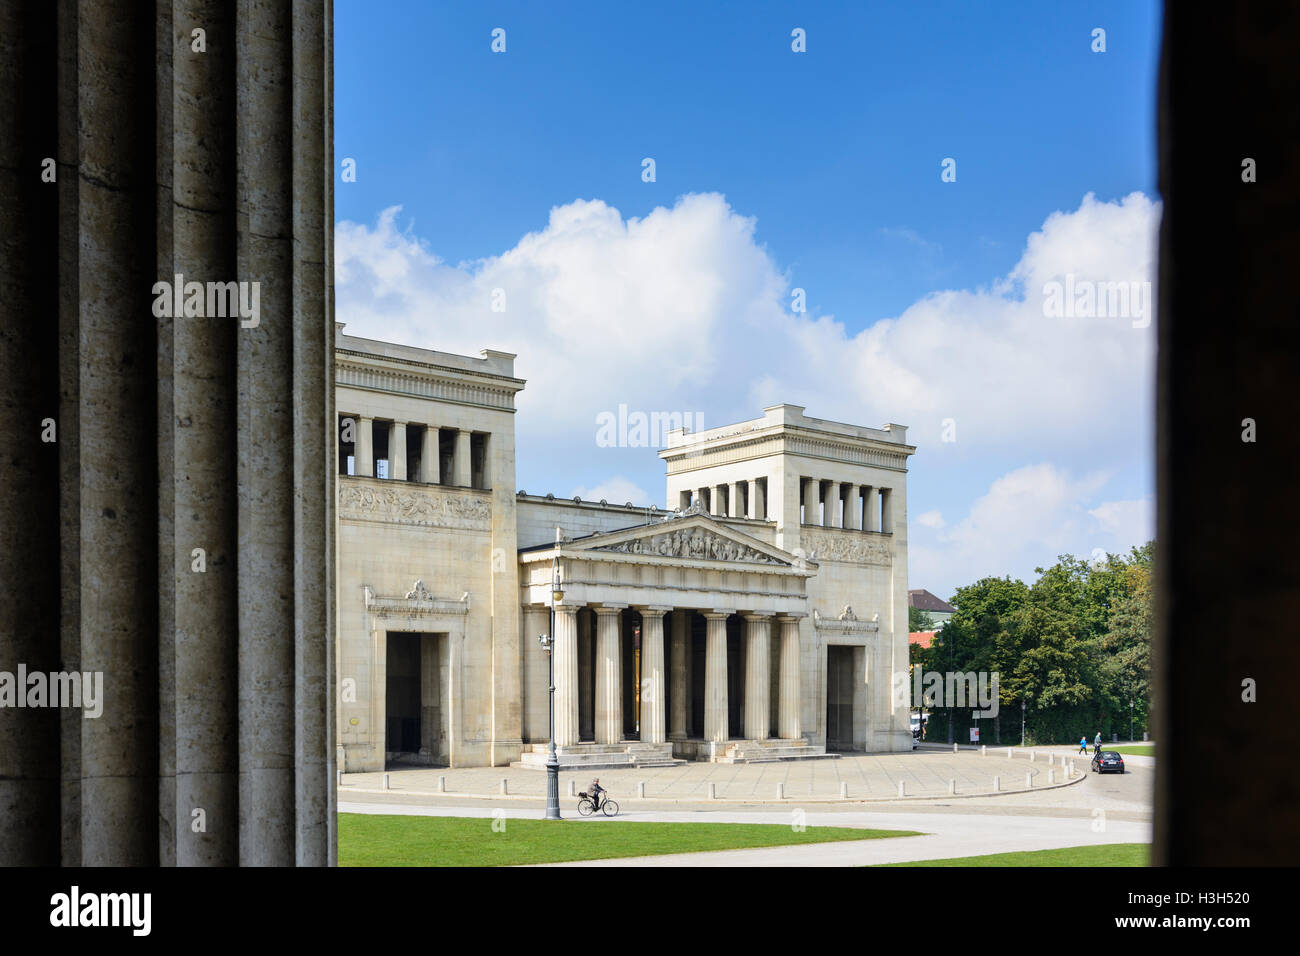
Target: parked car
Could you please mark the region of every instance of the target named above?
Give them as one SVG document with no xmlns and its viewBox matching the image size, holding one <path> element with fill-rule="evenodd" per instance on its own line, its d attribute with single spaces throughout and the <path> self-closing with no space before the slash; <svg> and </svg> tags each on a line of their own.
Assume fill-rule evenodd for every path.
<svg viewBox="0 0 1300 956">
<path fill-rule="evenodd" d="M 1091 762 L 1091 770 L 1099 773 L 1112 772 L 1126 773 L 1122 754 L 1115 751 L 1103 750 L 1094 755 Z"/>
</svg>

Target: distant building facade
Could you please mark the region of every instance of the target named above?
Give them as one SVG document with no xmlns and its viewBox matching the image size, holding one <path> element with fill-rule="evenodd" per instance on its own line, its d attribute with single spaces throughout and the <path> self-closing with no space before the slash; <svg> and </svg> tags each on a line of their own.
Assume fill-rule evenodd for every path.
<svg viewBox="0 0 1300 956">
<path fill-rule="evenodd" d="M 902 425 L 868 428 L 806 417 L 801 406 L 773 405 L 759 419 L 704 431 L 673 430 L 660 454 L 668 470 L 666 507 L 559 499 L 515 490 L 514 397 L 526 384 L 513 373 L 514 355 L 486 350 L 475 358 L 347 336 L 336 332 L 336 403 L 339 419 L 337 496 L 338 760 L 345 772 L 378 770 L 390 765 L 541 766 L 549 733 L 548 654 L 538 635 L 550 635 L 555 669 L 555 733 L 563 766 L 661 766 L 688 759 L 730 762 L 911 749 L 909 722 L 906 479 L 909 447 Z"/>
</svg>

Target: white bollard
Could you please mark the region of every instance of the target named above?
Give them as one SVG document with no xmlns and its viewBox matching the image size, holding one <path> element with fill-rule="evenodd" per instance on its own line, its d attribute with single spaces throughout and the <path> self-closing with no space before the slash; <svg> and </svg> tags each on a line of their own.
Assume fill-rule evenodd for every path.
<svg viewBox="0 0 1300 956">
<path fill-rule="evenodd" d="M 574 779 L 570 778 L 568 782 L 568 796 L 576 796 L 576 782 Z"/>
<path fill-rule="evenodd" d="M 338 769 L 337 773 L 337 777 L 336 784 L 341 787 L 342 783 L 343 771 Z"/>
<path fill-rule="evenodd" d="M 981 756 L 987 756 L 987 745 L 981 745 Z"/>
<path fill-rule="evenodd" d="M 1054 764 L 1054 754 L 1053 754 L 1049 752 L 1049 766 L 1055 765 Z"/>
<path fill-rule="evenodd" d="M 956 783 L 955 779 L 949 779 L 949 795 L 956 795 Z"/>
<path fill-rule="evenodd" d="M 957 753 L 958 751 L 958 745 L 955 741 L 953 744 L 953 753 Z"/>
<path fill-rule="evenodd" d="M 383 790 L 390 790 L 390 775 L 386 772 L 383 776 Z"/>
<path fill-rule="evenodd" d="M 848 797 L 848 786 L 847 782 L 841 782 L 840 787 L 840 798 L 844 799 Z"/>
<path fill-rule="evenodd" d="M 1049 770 L 1048 781 L 1049 785 L 1054 784 L 1055 782 L 1055 769 Z"/>
<path fill-rule="evenodd" d="M 1035 761 L 1036 756 L 1035 752 L 1031 750 L 1029 754 L 1029 758 L 1031 762 Z"/>
<path fill-rule="evenodd" d="M 637 794 L 638 798 L 645 798 L 645 784 L 643 781 L 637 783 Z"/>
<path fill-rule="evenodd" d="M 1030 790 L 1033 786 L 1033 772 L 1026 772 L 1026 788 Z"/>
<path fill-rule="evenodd" d="M 785 790 L 783 782 L 778 782 L 776 786 L 776 795 L 777 799 L 785 799 Z"/>
<path fill-rule="evenodd" d="M 508 783 L 507 778 L 501 778 L 500 783 L 500 795 L 508 795 Z"/>
<path fill-rule="evenodd" d="M 1000 776 L 993 776 L 993 789 L 995 793 L 1000 791 Z"/>
<path fill-rule="evenodd" d="M 905 781 L 900 780 L 898 783 L 898 797 L 903 798 L 905 795 Z"/>
<path fill-rule="evenodd" d="M 1013 758 L 1013 748 L 1009 747 L 1008 746 L 1006 755 L 1008 759 Z"/>
<path fill-rule="evenodd" d="M 445 775 L 440 775 L 438 778 L 438 793 L 446 793 L 446 781 L 447 779 Z"/>
<path fill-rule="evenodd" d="M 708 798 L 711 800 L 716 798 L 716 788 L 715 783 L 709 781 L 708 786 Z"/>
</svg>

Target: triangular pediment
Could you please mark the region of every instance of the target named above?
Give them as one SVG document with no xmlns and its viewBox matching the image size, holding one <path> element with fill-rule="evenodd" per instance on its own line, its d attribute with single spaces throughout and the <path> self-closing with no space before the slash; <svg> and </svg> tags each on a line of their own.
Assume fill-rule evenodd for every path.
<svg viewBox="0 0 1300 956">
<path fill-rule="evenodd" d="M 595 535 L 564 543 L 565 551 L 605 551 L 657 558 L 718 561 L 768 565 L 790 568 L 800 563 L 792 554 L 729 527 L 706 514 L 693 514 L 635 527 Z"/>
</svg>

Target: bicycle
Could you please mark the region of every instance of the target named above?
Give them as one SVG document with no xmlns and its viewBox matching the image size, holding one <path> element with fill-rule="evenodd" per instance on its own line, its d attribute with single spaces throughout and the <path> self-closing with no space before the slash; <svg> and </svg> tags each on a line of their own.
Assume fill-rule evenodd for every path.
<svg viewBox="0 0 1300 956">
<path fill-rule="evenodd" d="M 579 813 L 584 816 L 590 816 L 598 809 L 607 816 L 612 817 L 619 813 L 619 805 L 613 800 L 608 798 L 607 794 L 602 791 L 599 808 L 585 790 L 578 794 L 580 798 L 578 806 Z"/>
</svg>

